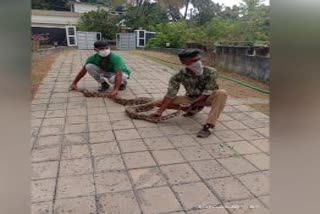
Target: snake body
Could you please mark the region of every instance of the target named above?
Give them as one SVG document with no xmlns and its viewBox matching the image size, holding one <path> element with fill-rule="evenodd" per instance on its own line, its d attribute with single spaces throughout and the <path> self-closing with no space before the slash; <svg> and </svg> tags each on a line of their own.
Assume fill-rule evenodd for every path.
<svg viewBox="0 0 320 214">
<path fill-rule="evenodd" d="M 156 107 L 154 101 L 154 99 L 147 97 L 140 97 L 129 99 L 127 99 L 119 97 L 114 97 L 110 99 L 112 99 L 115 102 L 124 106 L 125 106 L 125 111 L 128 116 L 133 119 L 136 119 L 143 120 L 151 122 L 156 123 L 162 122 L 169 119 L 180 115 L 181 111 L 179 110 L 164 116 L 156 117 L 149 117 L 149 115 L 145 113 L 151 110 Z M 106 97 L 110 98 L 108 94 L 104 92 L 90 91 L 86 89 L 77 89 L 76 91 L 80 92 L 86 97 L 101 97 L 105 98 Z"/>
</svg>

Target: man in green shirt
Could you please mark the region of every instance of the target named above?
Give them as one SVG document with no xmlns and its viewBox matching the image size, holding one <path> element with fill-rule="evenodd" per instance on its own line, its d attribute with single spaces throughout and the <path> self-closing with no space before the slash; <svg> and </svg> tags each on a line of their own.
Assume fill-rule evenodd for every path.
<svg viewBox="0 0 320 214">
<path fill-rule="evenodd" d="M 199 132 L 198 131 L 197 137 L 203 138 L 207 137 L 211 134 L 210 129 L 213 129 L 219 116 L 223 110 L 226 103 L 227 95 L 225 90 L 219 89 L 218 85 L 216 81 L 218 76 L 217 71 L 213 68 L 203 66 L 201 60 L 201 51 L 197 49 L 187 49 L 180 52 L 178 55 L 182 64 L 187 66 L 171 77 L 169 84 L 167 93 L 163 99 L 156 101 L 156 105 L 160 108 L 155 113 L 151 114 L 151 117 L 160 117 L 166 109 L 181 109 L 187 111 L 183 116 L 189 117 L 194 115 L 200 111 L 206 106 L 211 107 L 208 117 L 207 122 Z M 186 91 L 185 96 L 177 96 L 181 83 L 184 87 Z"/>
<path fill-rule="evenodd" d="M 101 84 L 99 91 L 103 92 L 107 91 L 110 86 L 110 83 L 115 85 L 109 95 L 112 96 L 118 96 L 118 90 L 125 90 L 127 83 L 127 79 L 129 79 L 131 72 L 123 61 L 121 57 L 117 54 L 110 51 L 110 47 L 108 45 L 105 41 L 96 41 L 94 44 L 94 49 L 97 53 L 91 56 L 87 59 L 83 68 L 78 74 L 70 86 L 70 90 L 77 89 L 77 84 L 84 76 L 88 72 L 97 82 Z"/>
</svg>

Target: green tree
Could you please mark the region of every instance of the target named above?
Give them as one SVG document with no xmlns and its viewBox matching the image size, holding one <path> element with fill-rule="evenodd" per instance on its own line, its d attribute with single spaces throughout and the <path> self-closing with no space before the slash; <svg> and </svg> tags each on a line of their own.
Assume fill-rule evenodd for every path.
<svg viewBox="0 0 320 214">
<path fill-rule="evenodd" d="M 134 30 L 140 28 L 147 30 L 152 30 L 154 26 L 160 23 L 166 23 L 168 22 L 168 18 L 166 13 L 158 4 L 154 3 L 145 2 L 144 4 L 139 7 L 130 6 L 126 11 L 126 13 L 123 17 L 124 20 L 126 25 Z"/>
<path fill-rule="evenodd" d="M 70 10 L 70 8 L 68 4 L 68 0 L 32 0 L 32 9 L 40 9 L 51 10 L 68 11 Z"/>
<path fill-rule="evenodd" d="M 222 11 L 223 7 L 223 6 L 218 3 L 215 3 L 211 0 L 193 0 L 192 3 L 195 9 L 195 14 L 193 17 L 193 19 L 197 21 L 200 25 L 203 25 L 210 21 L 211 19 L 220 15 Z"/>
<path fill-rule="evenodd" d="M 96 11 L 91 11 L 83 14 L 80 18 L 80 20 L 78 24 L 78 29 L 84 31 L 94 31 L 101 32 L 103 37 L 107 39 L 115 39 L 118 28 L 117 23 L 119 23 L 119 19 L 112 15 L 110 15 L 107 11 L 100 9 Z"/>
</svg>

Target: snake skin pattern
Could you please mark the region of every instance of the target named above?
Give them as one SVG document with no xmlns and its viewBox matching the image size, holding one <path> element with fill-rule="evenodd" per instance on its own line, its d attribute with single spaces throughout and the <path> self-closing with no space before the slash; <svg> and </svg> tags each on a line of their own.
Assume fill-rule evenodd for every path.
<svg viewBox="0 0 320 214">
<path fill-rule="evenodd" d="M 136 119 L 143 120 L 151 122 L 156 123 L 162 122 L 169 119 L 180 115 L 181 111 L 179 110 L 164 116 L 150 118 L 148 114 L 144 113 L 149 111 L 155 108 L 154 99 L 147 97 L 139 97 L 131 99 L 126 99 L 118 97 L 113 97 L 115 98 L 111 98 L 111 99 L 117 103 L 122 105 L 125 106 L 125 111 L 128 116 L 133 119 Z M 80 92 L 86 97 L 107 97 L 109 98 L 107 93 L 104 92 L 90 91 L 86 89 L 77 89 L 76 91 Z"/>
</svg>

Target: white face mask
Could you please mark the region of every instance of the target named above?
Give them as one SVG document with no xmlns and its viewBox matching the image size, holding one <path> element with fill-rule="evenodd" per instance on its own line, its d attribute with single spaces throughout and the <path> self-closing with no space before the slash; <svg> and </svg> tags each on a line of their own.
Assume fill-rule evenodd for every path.
<svg viewBox="0 0 320 214">
<path fill-rule="evenodd" d="M 107 57 L 110 53 L 111 52 L 110 49 L 103 49 L 105 50 L 101 50 L 97 53 L 102 57 Z"/>
<path fill-rule="evenodd" d="M 203 74 L 203 65 L 201 61 L 199 61 L 201 60 L 197 61 L 192 64 L 187 66 L 188 69 L 192 70 L 195 74 L 197 76 L 199 76 Z"/>
</svg>

